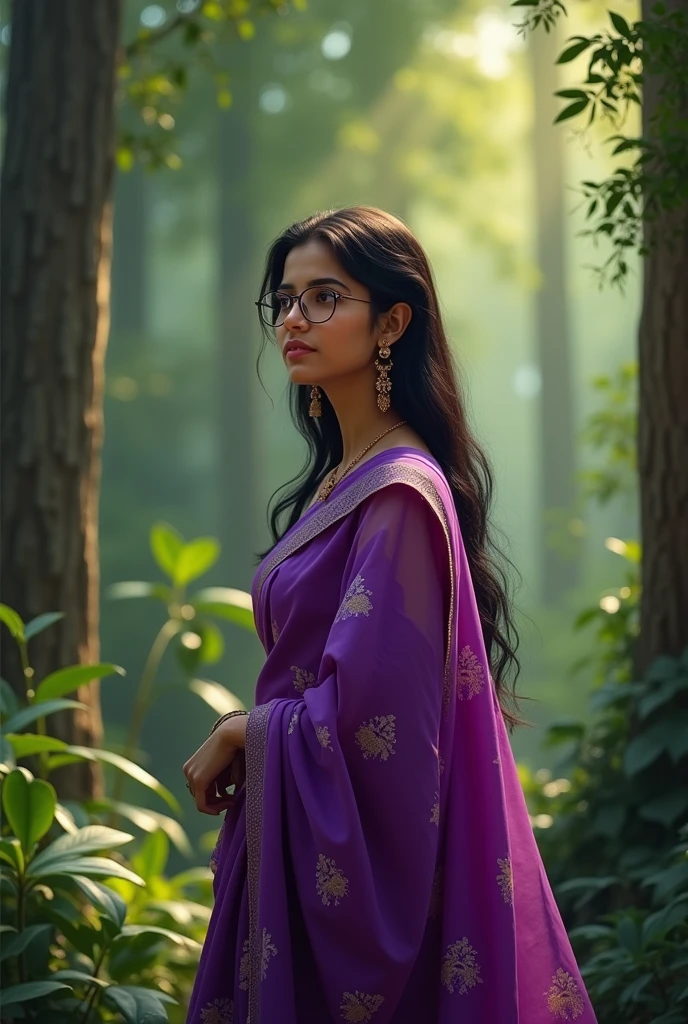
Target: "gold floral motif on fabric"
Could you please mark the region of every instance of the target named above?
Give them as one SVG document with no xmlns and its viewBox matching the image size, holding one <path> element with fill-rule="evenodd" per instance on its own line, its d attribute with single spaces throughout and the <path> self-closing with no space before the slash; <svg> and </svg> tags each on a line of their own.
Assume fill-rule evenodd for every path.
<svg viewBox="0 0 688 1024">
<path fill-rule="evenodd" d="M 339 905 L 340 901 L 348 895 L 348 880 L 341 870 L 337 867 L 335 861 L 320 854 L 316 869 L 316 890 L 324 905 L 329 906 L 333 901 L 335 906 Z"/>
<path fill-rule="evenodd" d="M 457 692 L 458 700 L 470 700 L 482 691 L 485 679 L 484 670 L 477 657 L 467 644 L 462 650 L 459 657 Z"/>
<path fill-rule="evenodd" d="M 465 937 L 450 945 L 444 957 L 441 970 L 441 983 L 453 994 L 456 990 L 459 995 L 463 995 L 478 984 L 483 984 L 476 952 Z"/>
<path fill-rule="evenodd" d="M 364 759 L 376 758 L 385 761 L 395 753 L 394 746 L 396 742 L 395 725 L 395 715 L 384 715 L 376 716 L 360 726 L 355 735 L 356 742 L 363 753 Z"/>
<path fill-rule="evenodd" d="M 249 951 L 250 943 L 248 938 L 243 943 L 239 972 L 239 987 L 243 990 L 248 990 L 250 977 L 250 955 Z"/>
<path fill-rule="evenodd" d="M 271 629 L 273 644 L 277 642 L 281 631 L 280 630 L 274 617 L 271 621 Z"/>
<path fill-rule="evenodd" d="M 435 802 L 432 807 L 430 819 L 430 823 L 439 826 L 440 818 L 440 808 L 439 793 L 435 793 Z"/>
<path fill-rule="evenodd" d="M 371 600 L 372 591 L 366 589 L 363 577 L 359 573 L 349 587 L 334 620 L 334 623 L 361 615 L 368 616 L 373 607 Z"/>
<path fill-rule="evenodd" d="M 440 915 L 443 900 L 444 890 L 444 868 L 440 866 L 436 869 L 433 880 L 431 889 L 428 916 L 432 919 L 436 918 Z"/>
<path fill-rule="evenodd" d="M 309 688 L 316 684 L 316 678 L 314 674 L 304 669 L 292 665 L 289 670 L 294 673 L 294 677 L 293 681 L 295 689 L 301 695 Z"/>
<path fill-rule="evenodd" d="M 299 713 L 295 711 L 292 715 L 289 723 L 288 732 L 289 735 L 293 733 L 294 729 L 297 724 L 299 720 Z"/>
<path fill-rule="evenodd" d="M 561 967 L 553 977 L 551 986 L 545 994 L 549 1011 L 554 1017 L 567 1021 L 574 1021 L 584 1013 L 585 1005 L 578 986 L 573 977 Z"/>
<path fill-rule="evenodd" d="M 330 741 L 331 737 L 329 728 L 325 726 L 318 726 L 315 730 L 317 739 L 322 747 L 326 749 L 333 750 Z"/>
<path fill-rule="evenodd" d="M 232 1000 L 228 998 L 218 998 L 201 1010 L 201 1021 L 205 1024 L 233 1024 L 234 1018 L 234 1005 Z"/>
<path fill-rule="evenodd" d="M 505 903 L 513 906 L 513 889 L 514 887 L 512 866 L 509 858 L 497 858 L 497 864 L 500 869 L 496 879 L 501 891 Z"/>
<path fill-rule="evenodd" d="M 380 995 L 372 995 L 357 991 L 343 993 L 342 1002 L 340 1008 L 343 1020 L 352 1024 L 364 1024 L 370 1020 L 384 1002 L 384 997 Z"/>
</svg>

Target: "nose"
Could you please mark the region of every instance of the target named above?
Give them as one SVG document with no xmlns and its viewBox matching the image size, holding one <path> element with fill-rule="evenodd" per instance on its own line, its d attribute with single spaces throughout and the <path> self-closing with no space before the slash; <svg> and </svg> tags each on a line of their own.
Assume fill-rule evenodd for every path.
<svg viewBox="0 0 688 1024">
<path fill-rule="evenodd" d="M 298 325 L 304 326 L 308 323 L 301 310 L 298 300 L 293 302 L 293 303 L 284 321 L 284 326 L 291 327 Z"/>
</svg>

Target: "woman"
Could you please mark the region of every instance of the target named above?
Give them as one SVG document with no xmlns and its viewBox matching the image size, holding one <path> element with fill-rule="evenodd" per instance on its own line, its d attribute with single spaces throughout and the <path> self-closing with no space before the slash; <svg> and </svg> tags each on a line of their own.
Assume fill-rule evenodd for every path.
<svg viewBox="0 0 688 1024">
<path fill-rule="evenodd" d="M 222 720 L 183 768 L 199 811 L 227 814 L 213 859 L 215 903 L 189 1012 L 188 1024 L 326 1024 L 337 1021 L 388 1024 L 539 1024 L 595 1020 L 536 848 L 507 736 L 513 717 L 505 682 L 507 668 L 517 664 L 504 578 L 490 560 L 487 526 L 491 472 L 466 423 L 428 261 L 405 224 L 378 209 L 358 207 L 315 215 L 285 231 L 270 248 L 258 310 L 280 347 L 290 380 L 294 420 L 309 446 L 308 465 L 274 507 L 271 520 L 276 542 L 257 569 L 253 590 L 256 625 L 268 657 L 257 681 L 255 709 Z"/>
</svg>

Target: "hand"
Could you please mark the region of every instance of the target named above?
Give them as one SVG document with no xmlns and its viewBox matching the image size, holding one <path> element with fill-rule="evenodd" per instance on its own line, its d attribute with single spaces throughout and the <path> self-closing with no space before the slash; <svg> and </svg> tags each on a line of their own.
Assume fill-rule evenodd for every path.
<svg viewBox="0 0 688 1024">
<path fill-rule="evenodd" d="M 217 815 L 233 805 L 235 797 L 226 793 L 227 786 L 234 784 L 238 788 L 245 780 L 245 763 L 243 755 L 247 716 L 237 716 L 220 725 L 183 766 L 188 786 L 199 811 L 208 814 Z"/>
</svg>

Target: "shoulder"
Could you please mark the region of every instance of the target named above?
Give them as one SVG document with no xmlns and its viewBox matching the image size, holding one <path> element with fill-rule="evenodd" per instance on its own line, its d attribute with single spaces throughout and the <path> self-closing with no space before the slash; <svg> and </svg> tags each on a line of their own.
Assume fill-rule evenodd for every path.
<svg viewBox="0 0 688 1024">
<path fill-rule="evenodd" d="M 402 455 L 391 450 L 383 454 L 360 480 L 361 492 L 360 513 L 364 521 L 389 528 L 395 524 L 410 528 L 423 522 L 437 522 L 447 534 L 450 529 L 450 523 L 455 514 L 453 498 L 448 484 L 441 469 L 432 456 L 419 450 L 405 449 Z"/>
</svg>

